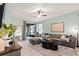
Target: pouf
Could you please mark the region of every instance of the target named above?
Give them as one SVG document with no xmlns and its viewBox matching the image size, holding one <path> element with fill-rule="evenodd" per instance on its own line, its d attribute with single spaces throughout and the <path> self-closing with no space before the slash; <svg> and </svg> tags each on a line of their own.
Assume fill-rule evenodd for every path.
<svg viewBox="0 0 79 59">
<path fill-rule="evenodd" d="M 39 44 L 41 43 L 41 39 L 30 39 L 29 42 L 34 45 Z"/>
</svg>

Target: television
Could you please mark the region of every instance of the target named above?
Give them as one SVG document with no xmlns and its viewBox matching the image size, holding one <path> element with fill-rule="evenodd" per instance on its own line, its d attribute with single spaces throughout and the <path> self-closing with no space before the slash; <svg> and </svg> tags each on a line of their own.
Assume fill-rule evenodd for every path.
<svg viewBox="0 0 79 59">
<path fill-rule="evenodd" d="M 4 12 L 5 3 L 0 3 L 0 29 L 2 25 L 3 14 Z"/>
</svg>

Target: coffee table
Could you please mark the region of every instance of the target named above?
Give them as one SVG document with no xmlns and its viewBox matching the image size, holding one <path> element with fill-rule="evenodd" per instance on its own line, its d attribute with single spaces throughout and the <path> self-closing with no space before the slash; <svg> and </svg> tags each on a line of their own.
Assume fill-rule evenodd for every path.
<svg viewBox="0 0 79 59">
<path fill-rule="evenodd" d="M 46 49 L 56 50 L 54 51 L 58 50 L 58 45 L 55 41 L 51 41 L 51 42 L 48 40 L 42 40 L 42 47 Z"/>
</svg>

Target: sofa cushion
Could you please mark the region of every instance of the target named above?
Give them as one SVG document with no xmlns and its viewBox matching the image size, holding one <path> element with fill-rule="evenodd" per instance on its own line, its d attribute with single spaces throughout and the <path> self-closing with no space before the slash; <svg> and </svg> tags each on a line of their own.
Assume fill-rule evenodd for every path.
<svg viewBox="0 0 79 59">
<path fill-rule="evenodd" d="M 41 37 L 43 35 L 41 34 L 35 34 L 35 37 Z"/>
<path fill-rule="evenodd" d="M 63 40 L 67 41 L 68 42 L 69 42 L 69 38 L 64 38 Z"/>
<path fill-rule="evenodd" d="M 61 38 L 61 40 L 65 40 L 65 41 L 69 42 L 70 38 L 69 39 L 69 35 L 62 35 Z"/>
<path fill-rule="evenodd" d="M 52 37 L 50 38 L 55 38 L 60 39 L 62 35 L 60 34 L 52 34 L 48 36 Z"/>
<path fill-rule="evenodd" d="M 39 40 L 37 39 L 42 39 L 42 37 L 33 37 L 30 39 Z"/>
</svg>

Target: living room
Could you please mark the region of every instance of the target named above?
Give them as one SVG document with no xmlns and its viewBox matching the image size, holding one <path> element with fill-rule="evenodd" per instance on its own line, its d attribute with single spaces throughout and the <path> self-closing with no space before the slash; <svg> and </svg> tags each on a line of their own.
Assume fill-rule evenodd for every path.
<svg viewBox="0 0 79 59">
<path fill-rule="evenodd" d="M 21 50 L 19 52 L 20 54 L 13 53 L 7 54 L 8 52 L 9 51 L 5 52 L 4 51 L 0 53 L 0 55 L 14 55 L 14 54 L 22 56 L 79 56 L 79 28 L 78 29 L 79 25 L 78 21 L 79 17 L 79 4 L 77 3 L 71 3 L 73 4 L 67 3 L 68 4 L 62 3 L 63 4 L 59 3 L 30 3 L 6 3 L 2 4 L 1 3 L 1 7 L 3 5 L 4 9 L 3 14 L 3 18 L 1 18 L 2 20 L 2 24 L 5 23 L 7 27 L 8 26 L 10 25 L 8 24 L 11 24 L 16 27 L 16 30 L 12 38 L 20 45 L 22 46 L 20 48 L 20 46 L 17 48 Z M 7 48 L 9 48 L 8 46 Z M 13 51 L 15 51 L 14 49 Z"/>
</svg>

